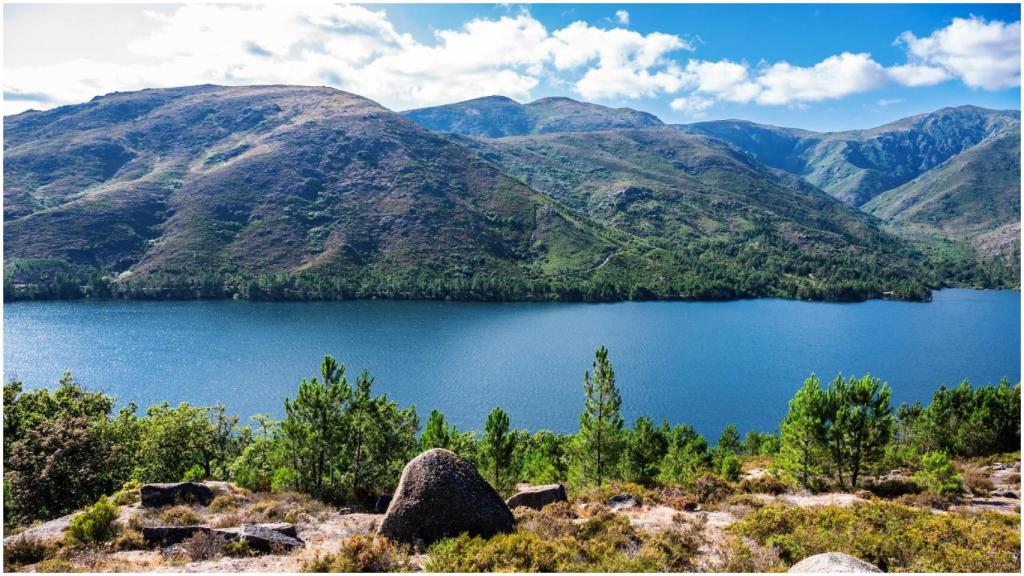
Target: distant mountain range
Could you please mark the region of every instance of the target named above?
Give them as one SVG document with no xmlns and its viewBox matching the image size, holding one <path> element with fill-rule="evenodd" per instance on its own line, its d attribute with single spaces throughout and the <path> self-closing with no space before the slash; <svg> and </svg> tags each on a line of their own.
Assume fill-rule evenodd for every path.
<svg viewBox="0 0 1024 576">
<path fill-rule="evenodd" d="M 946 110 L 867 131 L 824 135 L 737 122 L 668 126 L 650 114 L 552 97 L 523 105 L 499 96 L 398 114 L 358 96 L 327 88 L 200 86 L 110 94 L 83 104 L 4 118 L 5 297 L 71 297 L 91 294 L 154 298 L 235 297 L 282 299 L 367 297 L 489 299 L 724 298 L 770 296 L 847 300 L 882 296 L 925 298 L 929 288 L 951 283 L 1006 285 L 1014 277 L 967 260 L 958 263 L 955 278 L 943 277 L 919 245 L 899 239 L 907 230 L 984 248 L 992 256 L 1018 251 L 1006 227 L 1019 226 L 1019 114 L 970 108 Z"/>
</svg>

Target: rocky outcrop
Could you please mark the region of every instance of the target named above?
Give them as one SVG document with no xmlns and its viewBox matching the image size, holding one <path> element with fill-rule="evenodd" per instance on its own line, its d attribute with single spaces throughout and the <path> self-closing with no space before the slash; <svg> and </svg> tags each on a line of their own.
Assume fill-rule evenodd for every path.
<svg viewBox="0 0 1024 576">
<path fill-rule="evenodd" d="M 789 573 L 874 573 L 883 572 L 879 568 L 867 562 L 843 553 L 829 552 L 808 557 L 789 568 Z"/>
<path fill-rule="evenodd" d="M 305 545 L 297 536 L 295 525 L 282 523 L 243 525 L 237 528 L 215 529 L 205 526 L 170 526 L 142 527 L 142 538 L 151 545 L 163 548 L 178 544 L 200 533 L 220 537 L 227 541 L 243 540 L 248 542 L 252 550 L 264 553 L 286 552 Z"/>
<path fill-rule="evenodd" d="M 440 539 L 465 533 L 486 537 L 514 530 L 514 518 L 507 505 L 475 469 L 452 452 L 444 449 L 433 449 L 419 455 L 406 465 L 397 488 L 378 531 L 380 535 L 396 541 L 411 543 L 419 541 L 428 544 Z"/>
<path fill-rule="evenodd" d="M 219 534 L 226 537 L 226 539 L 237 539 L 235 538 L 227 538 L 227 533 L 225 531 L 217 530 L 204 526 L 146 526 L 142 528 L 142 537 L 149 545 L 158 546 L 162 548 L 171 546 L 182 542 L 200 533 L 211 535 Z"/>
<path fill-rule="evenodd" d="M 567 501 L 567 495 L 564 487 L 560 483 L 540 486 L 530 487 L 522 490 L 507 500 L 506 503 L 510 510 L 519 507 L 525 507 L 540 510 L 545 506 L 554 502 Z"/>
<path fill-rule="evenodd" d="M 156 483 L 143 485 L 140 490 L 141 502 L 143 507 L 158 507 L 183 503 L 198 503 L 206 506 L 213 500 L 214 494 L 211 488 L 201 483 L 191 482 L 182 482 L 180 483 Z"/>
</svg>

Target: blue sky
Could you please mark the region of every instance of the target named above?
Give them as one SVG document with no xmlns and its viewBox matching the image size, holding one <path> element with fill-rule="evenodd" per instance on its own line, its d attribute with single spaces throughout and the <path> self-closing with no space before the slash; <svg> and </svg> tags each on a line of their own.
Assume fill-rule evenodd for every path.
<svg viewBox="0 0 1024 576">
<path fill-rule="evenodd" d="M 209 82 L 226 84 L 283 83 L 329 85 L 362 94 L 397 110 L 501 93 L 522 101 L 555 94 L 652 112 L 670 123 L 733 117 L 822 131 L 866 127 L 946 106 L 970 104 L 994 108 L 1020 108 L 1020 5 L 584 5 L 378 5 L 350 6 L 118 6 L 5 5 L 5 114 L 81 101 L 109 91 Z"/>
</svg>

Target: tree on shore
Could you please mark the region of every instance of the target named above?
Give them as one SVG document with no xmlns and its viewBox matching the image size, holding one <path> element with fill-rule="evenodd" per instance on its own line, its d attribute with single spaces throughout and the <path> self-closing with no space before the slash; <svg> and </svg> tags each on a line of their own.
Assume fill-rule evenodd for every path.
<svg viewBox="0 0 1024 576">
<path fill-rule="evenodd" d="M 592 377 L 590 370 L 584 373 L 584 410 L 580 417 L 580 427 L 578 437 L 578 460 L 583 477 L 599 485 L 617 468 L 622 451 L 623 419 L 620 413 L 621 397 L 615 383 L 615 376 L 613 366 L 608 360 L 608 350 L 603 346 L 596 351 Z"/>
<path fill-rule="evenodd" d="M 513 455 L 516 445 L 516 438 L 514 432 L 510 430 L 510 421 L 508 415 L 499 407 L 495 407 L 489 414 L 486 421 L 484 434 L 482 438 L 482 453 L 483 459 L 490 470 L 495 489 L 502 490 L 507 482 Z"/>
</svg>

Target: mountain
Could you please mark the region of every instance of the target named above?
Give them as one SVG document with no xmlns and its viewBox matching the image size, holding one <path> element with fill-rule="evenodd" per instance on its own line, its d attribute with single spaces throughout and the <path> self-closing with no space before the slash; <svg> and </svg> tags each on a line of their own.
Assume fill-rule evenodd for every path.
<svg viewBox="0 0 1024 576">
<path fill-rule="evenodd" d="M 957 239 L 971 243 L 986 256 L 1014 255 L 1019 262 L 1021 174 L 1020 167 L 1021 137 L 1018 125 L 999 132 L 907 183 L 881 194 L 863 206 L 865 211 L 887 221 L 896 229 L 907 235 L 924 234 Z"/>
<path fill-rule="evenodd" d="M 877 223 L 794 176 L 766 166 L 726 142 L 665 126 L 573 132 L 622 117 L 621 112 L 558 98 L 526 104 L 531 130 L 559 132 L 495 139 L 436 134 L 362 97 L 326 88 L 275 86 L 235 87 L 200 86 L 106 95 L 85 104 L 5 117 L 5 288 L 13 297 L 54 297 L 88 294 L 154 298 L 180 297 L 311 298 L 370 297 L 488 299 L 726 298 L 772 296 L 843 300 L 878 297 L 887 292 L 903 298 L 924 298 L 935 281 L 906 244 L 878 228 Z"/>
<path fill-rule="evenodd" d="M 919 273 L 898 240 L 879 230 L 872 220 L 798 178 L 765 166 L 725 142 L 666 126 L 660 128 L 573 132 L 496 139 L 452 137 L 525 183 L 594 220 L 629 233 L 671 251 L 715 265 L 721 274 L 735 274 L 741 283 L 777 287 L 786 286 L 802 294 L 814 294 L 819 279 L 855 278 L 859 272 L 883 276 L 898 270 L 910 277 Z"/>
<path fill-rule="evenodd" d="M 115 278 L 113 290 L 152 296 L 273 292 L 276 296 L 401 295 L 409 292 L 498 297 L 506 290 L 558 292 L 618 274 L 627 287 L 649 268 L 646 259 L 632 260 L 633 247 L 616 232 L 608 234 L 467 151 L 365 98 L 331 89 L 281 86 L 235 87 L 203 86 L 106 95 L 85 104 L 5 117 L 4 255 L 9 286 L 31 289 L 91 270 L 90 279 L 105 275 Z M 626 256 L 597 270 L 612 252 Z"/>
<path fill-rule="evenodd" d="M 559 132 L 573 132 L 623 128 L 640 128 L 661 126 L 662 122 L 654 115 L 627 108 L 611 108 L 560 97 L 543 98 L 523 105 L 504 96 L 490 96 L 447 105 L 406 111 L 401 113 L 407 118 L 432 131 L 493 138 Z"/>
<path fill-rule="evenodd" d="M 1019 129 L 1020 112 L 991 110 L 970 106 L 961 106 L 910 117 L 872 129 L 827 133 L 819 133 L 732 120 L 697 123 L 685 126 L 686 130 L 727 141 L 750 153 L 760 162 L 793 173 L 853 206 L 860 206 L 886 191 L 904 184 L 1000 131 L 1015 126 Z"/>
</svg>

